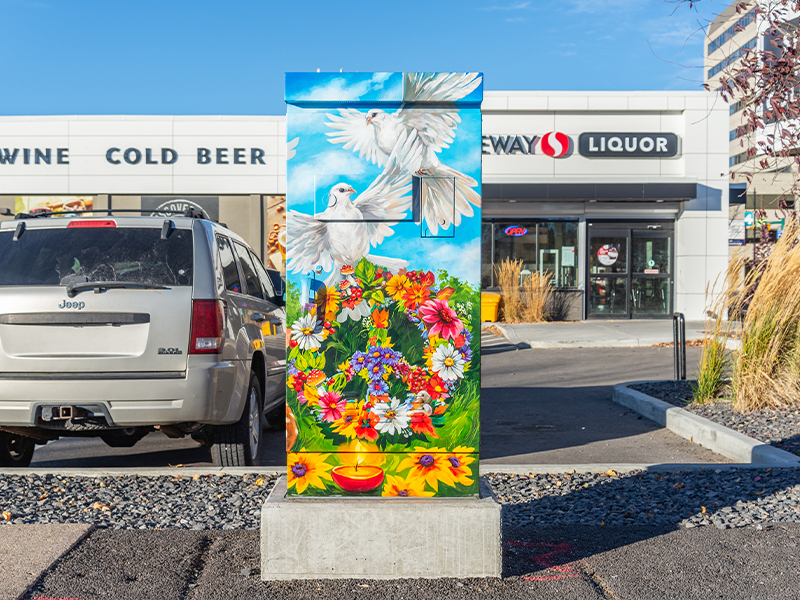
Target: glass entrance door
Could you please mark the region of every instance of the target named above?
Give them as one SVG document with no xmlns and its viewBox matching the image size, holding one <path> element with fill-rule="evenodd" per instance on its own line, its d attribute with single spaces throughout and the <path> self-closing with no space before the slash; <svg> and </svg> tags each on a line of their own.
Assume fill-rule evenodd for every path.
<svg viewBox="0 0 800 600">
<path fill-rule="evenodd" d="M 662 226 L 625 224 L 617 227 L 593 225 L 589 228 L 587 294 L 587 317 L 592 318 L 614 317 L 619 318 L 665 318 L 672 314 L 672 302 L 673 238 L 672 231 L 659 230 Z"/>
<path fill-rule="evenodd" d="M 629 313 L 628 299 L 629 281 L 629 232 L 625 230 L 597 230 L 592 232 L 589 245 L 588 310 L 589 316 L 626 317 Z"/>
</svg>

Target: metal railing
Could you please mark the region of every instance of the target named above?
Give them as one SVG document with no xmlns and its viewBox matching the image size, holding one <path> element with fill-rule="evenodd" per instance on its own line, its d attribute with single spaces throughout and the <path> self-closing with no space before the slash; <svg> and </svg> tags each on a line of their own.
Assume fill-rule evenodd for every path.
<svg viewBox="0 0 800 600">
<path fill-rule="evenodd" d="M 674 352 L 674 380 L 686 380 L 686 348 L 685 325 L 685 319 L 683 313 L 673 313 L 673 330 Z"/>
</svg>

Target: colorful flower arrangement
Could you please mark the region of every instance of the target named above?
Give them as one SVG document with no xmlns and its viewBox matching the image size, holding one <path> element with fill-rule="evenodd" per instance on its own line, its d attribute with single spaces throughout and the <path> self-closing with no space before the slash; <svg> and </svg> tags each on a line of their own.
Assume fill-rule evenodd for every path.
<svg viewBox="0 0 800 600">
<path fill-rule="evenodd" d="M 439 492 L 438 484 L 474 488 L 477 484 L 471 468 L 473 448 L 455 443 L 452 452 L 441 446 L 440 430 L 445 429 L 454 401 L 469 377 L 472 396 L 459 404 L 462 430 L 477 422 L 477 400 L 478 372 L 473 372 L 472 329 L 476 320 L 472 312 L 474 290 L 440 271 L 440 284 L 432 271 L 408 270 L 393 273 L 362 259 L 357 266 L 345 265 L 338 275 L 338 282 L 323 289 L 323 301 L 309 302 L 291 325 L 288 358 L 289 406 L 301 432 L 294 444 L 302 449 L 290 454 L 289 488 L 302 495 L 307 489 L 334 490 L 348 479 L 336 475 L 337 461 L 346 460 L 347 444 L 360 444 L 354 468 L 365 467 L 364 456 L 383 456 L 381 468 L 388 474 L 381 481 L 383 495 L 427 496 Z M 394 455 L 394 464 L 386 464 L 386 452 Z"/>
</svg>

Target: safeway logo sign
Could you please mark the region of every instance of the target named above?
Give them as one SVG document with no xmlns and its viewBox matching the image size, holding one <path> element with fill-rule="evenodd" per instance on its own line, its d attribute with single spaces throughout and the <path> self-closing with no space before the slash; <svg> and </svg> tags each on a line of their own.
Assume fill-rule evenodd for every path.
<svg viewBox="0 0 800 600">
<path fill-rule="evenodd" d="M 504 154 L 516 154 L 533 155 L 537 154 L 537 148 L 539 153 L 555 158 L 562 158 L 571 154 L 573 149 L 573 140 L 565 134 L 560 132 L 550 132 L 540 136 L 513 135 L 507 136 L 482 136 L 482 153 L 499 155 Z"/>
</svg>

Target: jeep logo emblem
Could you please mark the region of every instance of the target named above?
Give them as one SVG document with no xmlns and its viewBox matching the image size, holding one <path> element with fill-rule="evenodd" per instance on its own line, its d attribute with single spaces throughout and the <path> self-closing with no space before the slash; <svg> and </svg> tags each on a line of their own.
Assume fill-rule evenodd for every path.
<svg viewBox="0 0 800 600">
<path fill-rule="evenodd" d="M 82 301 L 78 302 L 72 302 L 63 300 L 61 304 L 57 308 L 64 309 L 68 309 L 72 308 L 80 310 L 84 308 L 86 304 Z"/>
</svg>

